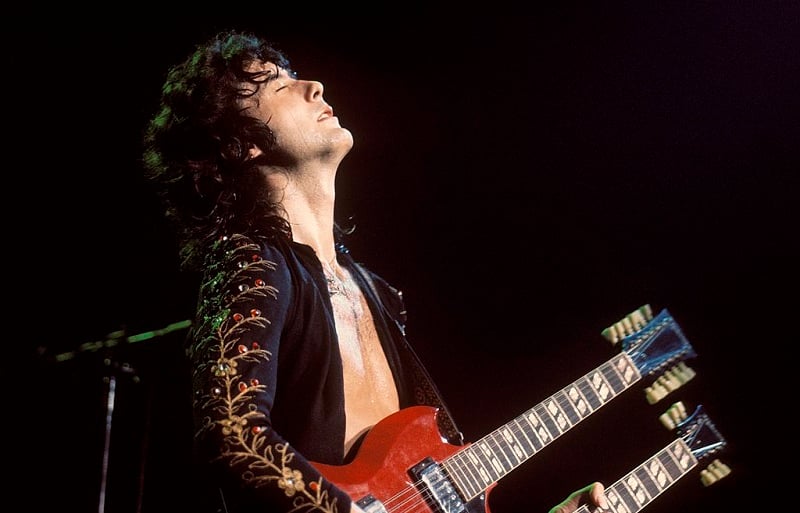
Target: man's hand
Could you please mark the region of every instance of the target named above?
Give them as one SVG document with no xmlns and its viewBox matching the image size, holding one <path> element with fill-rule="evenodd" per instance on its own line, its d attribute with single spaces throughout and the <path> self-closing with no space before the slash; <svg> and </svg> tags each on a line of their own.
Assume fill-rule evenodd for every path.
<svg viewBox="0 0 800 513">
<path fill-rule="evenodd" d="M 572 493 L 563 501 L 549 510 L 549 513 L 573 513 L 580 505 L 588 504 L 592 506 L 599 507 L 604 510 L 609 508 L 604 493 L 604 485 L 599 482 L 595 482 Z"/>
</svg>

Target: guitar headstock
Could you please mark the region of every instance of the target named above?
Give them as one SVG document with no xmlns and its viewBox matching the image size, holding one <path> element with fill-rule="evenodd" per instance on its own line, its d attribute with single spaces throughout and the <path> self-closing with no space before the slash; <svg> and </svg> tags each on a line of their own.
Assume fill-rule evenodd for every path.
<svg viewBox="0 0 800 513">
<path fill-rule="evenodd" d="M 650 377 L 653 381 L 645 390 L 647 400 L 652 405 L 694 377 L 695 373 L 684 361 L 689 358 L 696 357 L 696 353 L 678 324 L 666 309 L 654 317 L 650 305 L 646 304 L 630 313 L 602 331 L 602 335 L 613 344 L 619 344 L 632 360 L 643 377 Z"/>
<path fill-rule="evenodd" d="M 698 406 L 691 415 L 687 415 L 687 410 L 682 402 L 677 402 L 658 418 L 665 427 L 676 432 L 687 445 L 698 462 L 705 460 L 717 454 L 727 446 L 727 442 L 718 430 L 702 406 Z M 718 459 L 714 459 L 707 467 L 701 470 L 700 477 L 704 486 L 708 486 L 727 476 L 732 471 L 729 467 Z"/>
</svg>

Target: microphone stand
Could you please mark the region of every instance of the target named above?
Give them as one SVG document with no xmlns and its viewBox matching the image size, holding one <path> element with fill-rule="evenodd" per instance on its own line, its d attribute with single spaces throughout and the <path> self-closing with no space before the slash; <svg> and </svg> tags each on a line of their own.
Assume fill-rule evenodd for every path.
<svg viewBox="0 0 800 513">
<path fill-rule="evenodd" d="M 116 400 L 117 378 L 119 374 L 129 375 L 134 383 L 138 383 L 139 379 L 133 367 L 127 363 L 119 363 L 108 357 L 102 362 L 110 370 L 104 378 L 106 403 L 105 408 L 104 443 L 103 449 L 98 509 L 98 513 L 105 513 L 109 461 L 113 414 Z M 104 340 L 84 343 L 75 350 L 54 355 L 55 362 L 63 362 L 71 360 L 80 354 L 114 347 L 124 344 L 131 344 L 160 337 L 177 330 L 186 329 L 191 325 L 191 321 L 185 320 L 170 324 L 161 329 L 144 332 L 134 335 L 126 336 L 124 330 L 116 331 L 108 334 Z"/>
</svg>

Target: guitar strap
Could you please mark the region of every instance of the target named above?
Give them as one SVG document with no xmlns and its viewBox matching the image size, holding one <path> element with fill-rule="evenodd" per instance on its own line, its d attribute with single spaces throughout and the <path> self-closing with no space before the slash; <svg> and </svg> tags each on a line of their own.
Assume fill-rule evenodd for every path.
<svg viewBox="0 0 800 513">
<path fill-rule="evenodd" d="M 401 338 L 403 347 L 410 357 L 406 361 L 411 362 L 415 385 L 423 388 L 421 395 L 426 399 L 425 403 L 435 402 L 429 405 L 439 408 L 436 417 L 439 429 L 449 442 L 456 445 L 464 445 L 463 433 L 458 428 L 452 415 L 447 407 L 442 395 L 419 357 L 405 335 L 405 327 L 388 309 L 380 292 L 374 282 L 369 271 L 351 258 L 350 262 L 363 283 L 367 284 L 374 301 L 380 306 L 383 314 L 381 318 L 385 326 L 385 319 L 392 319 L 402 335 Z"/>
</svg>

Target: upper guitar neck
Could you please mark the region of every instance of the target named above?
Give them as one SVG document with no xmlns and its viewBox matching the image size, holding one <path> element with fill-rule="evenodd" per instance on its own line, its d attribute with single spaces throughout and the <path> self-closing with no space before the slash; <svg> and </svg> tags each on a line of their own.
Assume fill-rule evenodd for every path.
<svg viewBox="0 0 800 513">
<path fill-rule="evenodd" d="M 453 482 L 467 500 L 478 496 L 489 486 L 516 468 L 557 438 L 573 427 L 641 379 L 641 375 L 627 354 L 621 353 L 527 411 L 442 462 Z"/>
</svg>

